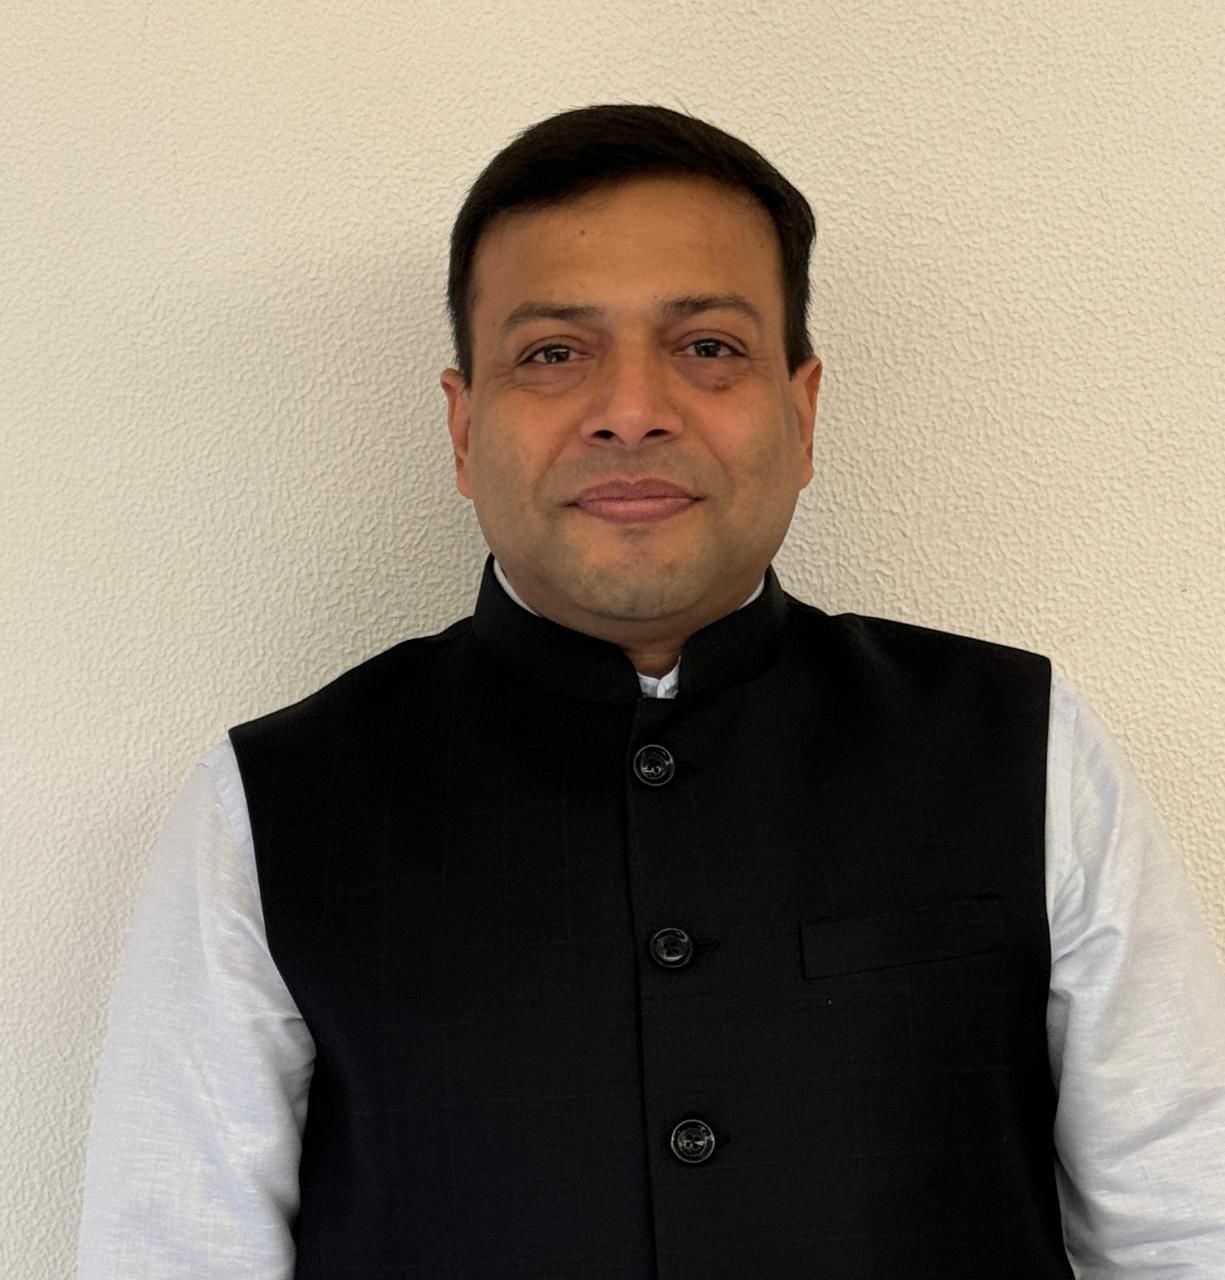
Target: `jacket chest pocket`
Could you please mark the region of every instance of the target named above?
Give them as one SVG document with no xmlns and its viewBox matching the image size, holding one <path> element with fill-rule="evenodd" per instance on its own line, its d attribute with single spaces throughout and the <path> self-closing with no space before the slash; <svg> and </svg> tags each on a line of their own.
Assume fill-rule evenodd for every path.
<svg viewBox="0 0 1225 1280">
<path fill-rule="evenodd" d="M 997 951 L 1004 942 L 1004 905 L 999 897 L 978 897 L 949 900 L 900 910 L 802 921 L 800 925 L 803 975 L 809 981 L 930 964 Z"/>
</svg>

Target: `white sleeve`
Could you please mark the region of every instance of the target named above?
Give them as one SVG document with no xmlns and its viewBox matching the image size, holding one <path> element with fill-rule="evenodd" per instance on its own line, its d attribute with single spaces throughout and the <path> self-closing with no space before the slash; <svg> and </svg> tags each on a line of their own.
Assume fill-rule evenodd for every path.
<svg viewBox="0 0 1225 1280">
<path fill-rule="evenodd" d="M 268 952 L 240 776 L 228 740 L 207 753 L 182 785 L 155 844 L 121 959 L 93 1104 L 78 1259 L 81 1280 L 289 1280 L 295 1263 L 291 1228 L 298 1206 L 298 1163 L 315 1046 Z"/>
<path fill-rule="evenodd" d="M 1068 1255 L 1080 1280 L 1220 1280 L 1225 1274 L 1225 975 L 1185 870 L 1137 777 L 1102 723 L 1067 681 L 1057 676 L 1053 682 L 1048 787 L 1048 906 L 1051 922 L 1052 970 L 1048 1020 L 1051 1066 L 1058 1097 L 1055 1126 L 1056 1168 Z"/>
</svg>

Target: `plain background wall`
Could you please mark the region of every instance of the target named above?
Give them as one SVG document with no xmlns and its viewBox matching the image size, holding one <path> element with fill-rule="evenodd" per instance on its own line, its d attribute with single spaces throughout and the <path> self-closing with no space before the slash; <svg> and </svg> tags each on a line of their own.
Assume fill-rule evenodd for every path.
<svg viewBox="0 0 1225 1280">
<path fill-rule="evenodd" d="M 1174 0 L 927 0 L 627 3 L 339 3 L 113 0 L 0 4 L 0 578 L 1 716 L 0 1275 L 55 1280 L 71 1273 L 88 1106 L 118 949 L 151 839 L 188 767 L 233 724 L 297 698 L 377 650 L 470 613 L 485 550 L 471 507 L 456 493 L 438 374 L 450 357 L 443 302 L 449 224 L 478 169 L 521 128 L 560 109 L 602 101 L 655 101 L 699 114 L 756 144 L 810 197 L 818 218 L 811 333 L 827 365 L 815 447 L 816 472 L 776 566 L 787 590 L 826 609 L 894 617 L 1044 651 L 1076 682 L 1123 743 L 1188 863 L 1218 944 L 1225 946 L 1225 663 L 1222 659 L 1225 359 L 1225 4 Z"/>
</svg>

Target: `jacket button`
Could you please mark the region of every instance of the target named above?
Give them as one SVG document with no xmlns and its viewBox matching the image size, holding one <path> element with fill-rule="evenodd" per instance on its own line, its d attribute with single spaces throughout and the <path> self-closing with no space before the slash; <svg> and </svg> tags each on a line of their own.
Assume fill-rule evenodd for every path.
<svg viewBox="0 0 1225 1280">
<path fill-rule="evenodd" d="M 691 1118 L 678 1124 L 672 1132 L 670 1142 L 672 1153 L 683 1162 L 693 1164 L 701 1163 L 710 1158 L 713 1153 L 715 1145 L 715 1136 L 710 1127 L 701 1119 Z"/>
<path fill-rule="evenodd" d="M 684 930 L 677 928 L 664 928 L 655 933 L 650 941 L 650 954 L 653 961 L 662 968 L 679 968 L 689 963 L 693 953 L 693 943 L 690 937 Z"/>
<path fill-rule="evenodd" d="M 675 763 L 672 755 L 665 747 L 655 744 L 649 744 L 639 749 L 633 759 L 633 770 L 638 779 L 647 785 L 660 786 L 670 781 L 675 774 Z"/>
</svg>

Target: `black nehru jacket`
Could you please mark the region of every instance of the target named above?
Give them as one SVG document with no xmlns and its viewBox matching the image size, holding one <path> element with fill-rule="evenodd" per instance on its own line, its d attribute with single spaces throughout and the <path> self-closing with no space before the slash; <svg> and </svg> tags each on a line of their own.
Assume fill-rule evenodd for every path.
<svg viewBox="0 0 1225 1280">
<path fill-rule="evenodd" d="M 772 568 L 757 599 L 695 633 L 684 647 L 675 699 L 646 698 L 623 651 L 524 610 L 499 584 L 488 557 L 473 616 L 374 656 L 301 702 L 230 730 L 246 793 L 270 951 L 316 1042 L 295 1229 L 298 1280 L 793 1280 L 1069 1280 L 1053 1170 L 1053 1093 L 1045 1033 L 1050 957 L 1044 886 L 1044 817 L 1050 662 L 1037 654 L 902 623 L 822 611 L 784 593 Z"/>
</svg>

